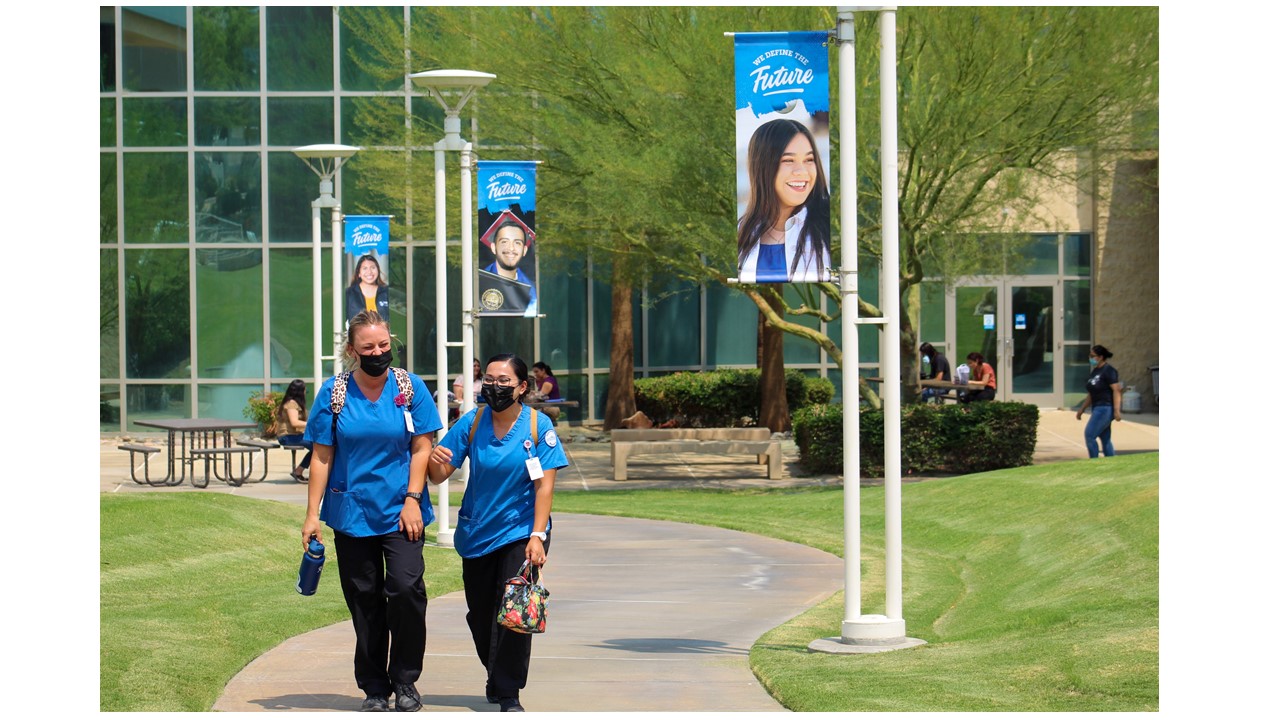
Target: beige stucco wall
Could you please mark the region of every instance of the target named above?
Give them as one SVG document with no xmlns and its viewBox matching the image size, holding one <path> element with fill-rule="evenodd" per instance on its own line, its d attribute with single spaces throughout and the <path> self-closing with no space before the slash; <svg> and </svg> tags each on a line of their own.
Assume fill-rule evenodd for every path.
<svg viewBox="0 0 1280 720">
<path fill-rule="evenodd" d="M 1100 173 L 1093 315 L 1094 342 L 1105 346 L 1114 353 L 1113 363 L 1126 386 L 1136 387 L 1142 395 L 1144 412 L 1155 411 L 1152 377 L 1146 368 L 1159 363 L 1159 267 L 1158 157 L 1146 156 L 1119 160 L 1112 172 Z"/>
</svg>

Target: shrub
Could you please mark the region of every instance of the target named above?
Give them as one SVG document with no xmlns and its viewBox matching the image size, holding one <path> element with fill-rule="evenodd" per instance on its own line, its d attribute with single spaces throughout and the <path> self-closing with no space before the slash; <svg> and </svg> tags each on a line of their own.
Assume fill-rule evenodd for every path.
<svg viewBox="0 0 1280 720">
<path fill-rule="evenodd" d="M 902 408 L 901 437 L 903 474 L 935 471 L 966 473 L 1029 465 L 1035 450 L 1039 411 L 1035 406 L 1025 403 L 979 402 L 966 405 L 907 405 Z M 793 424 L 801 466 L 812 472 L 839 473 L 843 471 L 843 406 L 810 406 L 795 414 Z M 862 407 L 860 411 L 860 474 L 865 477 L 882 477 L 884 473 L 883 411 Z"/>
<path fill-rule="evenodd" d="M 748 418 L 748 425 L 758 425 L 760 402 L 759 383 L 760 373 L 759 369 L 724 369 L 704 372 L 679 372 L 666 376 L 636 379 L 635 384 L 636 406 L 657 424 L 679 416 L 684 424 L 694 427 L 734 427 L 742 424 L 742 418 Z M 791 411 L 813 404 L 827 404 L 834 396 L 834 386 L 828 379 L 809 377 L 797 370 L 787 370 L 785 377 L 788 407 Z"/>
<path fill-rule="evenodd" d="M 274 391 L 265 393 L 261 391 L 255 391 L 250 395 L 247 406 L 242 410 L 245 417 L 258 423 L 264 437 L 270 438 L 275 436 L 275 423 L 278 409 L 283 399 L 283 393 Z"/>
</svg>

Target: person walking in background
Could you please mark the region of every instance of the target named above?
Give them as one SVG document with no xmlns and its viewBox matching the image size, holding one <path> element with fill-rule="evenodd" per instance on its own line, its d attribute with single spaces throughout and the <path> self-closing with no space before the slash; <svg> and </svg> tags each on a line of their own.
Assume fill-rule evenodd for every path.
<svg viewBox="0 0 1280 720">
<path fill-rule="evenodd" d="M 532 397 L 535 401 L 544 402 L 556 402 L 562 400 L 558 382 L 549 366 L 545 362 L 539 361 L 532 366 L 532 374 L 534 378 Z M 560 408 L 550 407 L 542 410 L 553 421 L 557 420 L 560 414 Z"/>
<path fill-rule="evenodd" d="M 750 176 L 749 195 L 744 214 L 738 225 L 737 244 L 739 278 L 743 283 L 824 282 L 830 280 L 830 198 L 822 163 L 813 135 L 806 126 L 796 120 L 778 119 L 764 123 L 753 134 L 748 144 L 747 165 Z"/>
<path fill-rule="evenodd" d="M 304 435 L 314 449 L 302 535 L 304 548 L 312 536 L 320 540 L 322 519 L 333 530 L 340 582 L 356 633 L 354 668 L 356 683 L 365 694 L 362 711 L 387 711 L 389 697 L 394 691 L 396 711 L 417 711 L 422 705 L 415 685 L 422 671 L 425 648 L 425 616 L 427 600 L 424 580 L 423 531 L 435 519 L 429 496 L 423 495 L 433 434 L 443 426 L 423 380 L 399 367 L 388 373 L 393 358 L 387 321 L 375 312 L 361 312 L 349 321 L 345 351 L 348 366 L 357 368 L 325 381 L 319 391 Z M 336 396 L 342 404 L 335 416 L 331 403 Z"/>
<path fill-rule="evenodd" d="M 950 364 L 944 354 L 940 353 L 929 343 L 924 343 L 919 347 L 922 358 L 928 360 L 929 368 L 927 379 L 951 382 L 952 378 Z M 928 402 L 935 397 L 939 398 L 949 394 L 951 390 L 925 387 L 922 391 L 922 401 Z M 926 374 L 922 371 L 921 375 L 922 379 L 926 379 Z"/>
<path fill-rule="evenodd" d="M 349 323 L 359 312 L 370 311 L 377 312 L 384 321 L 389 321 L 389 289 L 381 274 L 381 268 L 376 258 L 371 254 L 360 256 L 345 296 L 346 316 Z"/>
<path fill-rule="evenodd" d="M 959 398 L 961 402 L 966 403 L 977 401 L 987 401 L 994 400 L 996 391 L 996 377 L 991 365 L 986 362 L 984 356 L 977 352 L 972 352 L 967 355 L 967 364 L 970 370 L 969 377 L 969 382 L 980 382 L 985 385 L 981 390 L 969 391 L 961 394 Z"/>
<path fill-rule="evenodd" d="M 304 482 L 303 475 L 310 465 L 312 454 L 312 444 L 306 441 L 303 434 L 307 424 L 305 405 L 306 384 L 302 379 L 294 379 L 287 388 L 277 413 L 278 442 L 282 445 L 301 445 L 308 448 L 299 464 L 289 473 L 298 482 Z"/>
<path fill-rule="evenodd" d="M 1121 420 L 1121 384 L 1118 371 L 1108 363 L 1113 354 L 1105 346 L 1095 345 L 1090 349 L 1089 358 L 1091 369 L 1086 385 L 1087 395 L 1076 415 L 1078 421 L 1086 409 L 1092 408 L 1090 420 L 1086 423 L 1084 434 L 1089 458 L 1097 458 L 1099 454 L 1098 441 L 1101 440 L 1102 454 L 1107 457 L 1113 457 L 1115 452 L 1111 439 L 1111 422 Z"/>
<path fill-rule="evenodd" d="M 518 692 L 526 686 L 531 654 L 531 637 L 497 625 L 497 616 L 505 581 L 518 574 L 523 562 L 542 567 L 550 547 L 552 498 L 557 470 L 569 464 L 549 417 L 520 403 L 529 386 L 526 362 L 511 353 L 490 357 L 482 382 L 484 404 L 463 415 L 431 452 L 428 472 L 431 483 L 442 483 L 469 457 L 470 477 L 460 506 L 453 544 L 462 559 L 464 593 L 468 610 L 466 617 L 478 657 L 487 671 L 486 700 L 499 704 L 501 712 L 523 711 Z"/>
</svg>

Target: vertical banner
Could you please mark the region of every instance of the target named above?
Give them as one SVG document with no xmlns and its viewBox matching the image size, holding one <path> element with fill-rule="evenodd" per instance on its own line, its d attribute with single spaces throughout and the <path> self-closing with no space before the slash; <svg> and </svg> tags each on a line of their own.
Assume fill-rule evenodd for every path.
<svg viewBox="0 0 1280 720">
<path fill-rule="evenodd" d="M 822 282 L 832 279 L 830 208 L 829 163 L 830 148 L 829 125 L 830 85 L 826 31 L 799 32 L 735 33 L 735 90 L 738 219 L 737 241 L 738 281 L 745 283 Z"/>
<path fill-rule="evenodd" d="M 388 279 L 389 275 L 389 215 L 372 215 L 368 216 L 344 215 L 345 265 L 348 281 L 345 297 L 345 319 L 349 322 L 356 314 L 369 309 L 375 310 L 385 319 L 390 320 Z"/>
<path fill-rule="evenodd" d="M 535 251 L 536 163 L 531 161 L 477 161 L 478 226 L 481 232 L 480 240 L 478 280 L 479 298 L 478 315 L 537 317 L 536 264 Z"/>
</svg>

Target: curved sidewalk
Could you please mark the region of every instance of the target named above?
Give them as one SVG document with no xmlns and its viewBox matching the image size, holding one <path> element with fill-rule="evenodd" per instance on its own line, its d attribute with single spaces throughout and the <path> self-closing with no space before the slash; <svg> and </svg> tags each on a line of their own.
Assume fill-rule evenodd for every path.
<svg viewBox="0 0 1280 720">
<path fill-rule="evenodd" d="M 534 639 L 529 682 L 520 698 L 528 711 L 783 711 L 761 686 L 748 668 L 748 653 L 756 638 L 843 588 L 843 564 L 837 557 L 808 547 L 734 531 L 669 522 L 557 513 L 546 579 L 549 591 L 548 632 Z M 233 679 L 213 707 L 215 711 L 356 710 L 363 698 L 352 677 L 353 634 L 349 620 L 289 639 L 252 662 Z M 429 600 L 426 658 L 419 687 L 425 711 L 498 711 L 483 696 L 485 676 L 470 639 L 461 592 Z M 324 582 L 320 591 L 339 592 L 335 581 Z"/>
</svg>

